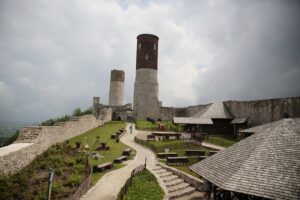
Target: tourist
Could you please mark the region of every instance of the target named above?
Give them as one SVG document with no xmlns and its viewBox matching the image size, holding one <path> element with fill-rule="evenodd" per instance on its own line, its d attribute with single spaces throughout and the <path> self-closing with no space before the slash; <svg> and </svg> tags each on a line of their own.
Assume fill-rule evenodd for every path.
<svg viewBox="0 0 300 200">
<path fill-rule="evenodd" d="M 211 195 L 212 185 L 209 181 L 205 179 L 203 185 L 204 195 L 204 199 L 206 200 L 210 200 Z"/>
<path fill-rule="evenodd" d="M 131 123 L 130 130 L 130 134 L 132 134 L 132 125 Z"/>
</svg>

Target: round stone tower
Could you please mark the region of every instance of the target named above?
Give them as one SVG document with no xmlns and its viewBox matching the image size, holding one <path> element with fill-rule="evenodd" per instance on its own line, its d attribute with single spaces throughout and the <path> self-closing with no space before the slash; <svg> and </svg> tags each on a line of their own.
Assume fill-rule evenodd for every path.
<svg viewBox="0 0 300 200">
<path fill-rule="evenodd" d="M 124 88 L 125 72 L 122 70 L 112 70 L 111 73 L 110 85 L 109 98 L 109 105 L 112 106 L 119 106 L 124 105 Z"/>
<path fill-rule="evenodd" d="M 136 75 L 134 87 L 134 99 L 133 103 L 134 117 L 138 119 L 145 119 L 149 117 L 154 119 L 158 119 L 160 110 L 158 96 L 157 66 L 158 50 L 158 42 L 159 38 L 157 36 L 149 34 L 142 34 L 137 36 L 137 45 L 136 68 Z"/>
</svg>

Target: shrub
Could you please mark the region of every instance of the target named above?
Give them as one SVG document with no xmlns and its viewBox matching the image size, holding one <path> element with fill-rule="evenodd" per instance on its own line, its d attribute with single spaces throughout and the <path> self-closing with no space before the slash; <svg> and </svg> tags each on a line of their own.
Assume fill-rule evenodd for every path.
<svg viewBox="0 0 300 200">
<path fill-rule="evenodd" d="M 52 189 L 53 193 L 58 194 L 63 194 L 64 192 L 64 188 L 61 182 L 54 182 L 52 186 Z"/>
<path fill-rule="evenodd" d="M 82 176 L 76 173 L 73 173 L 69 178 L 69 180 L 67 184 L 69 186 L 76 186 L 80 185 L 81 182 L 83 178 L 82 177 Z"/>
</svg>

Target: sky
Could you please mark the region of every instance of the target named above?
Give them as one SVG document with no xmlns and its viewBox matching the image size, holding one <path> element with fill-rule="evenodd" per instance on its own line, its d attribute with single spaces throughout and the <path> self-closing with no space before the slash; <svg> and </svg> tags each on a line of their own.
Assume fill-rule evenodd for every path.
<svg viewBox="0 0 300 200">
<path fill-rule="evenodd" d="M 136 36 L 142 33 L 156 34 L 159 38 L 158 53 L 158 67 L 159 97 L 164 106 L 181 107 L 228 100 L 250 100 L 300 96 L 300 1 L 294 0 L 285 1 L 269 0 L 206 0 L 169 0 L 139 1 L 125 0 L 110 1 L 102 0 L 75 0 L 71 1 L 51 0 L 0 0 L 0 121 L 37 122 L 71 113 L 77 106 L 84 110 L 91 106 L 93 96 L 100 96 L 100 101 L 105 104 L 108 102 L 110 71 L 114 69 L 125 70 L 125 103 L 132 103 L 135 74 Z"/>
</svg>

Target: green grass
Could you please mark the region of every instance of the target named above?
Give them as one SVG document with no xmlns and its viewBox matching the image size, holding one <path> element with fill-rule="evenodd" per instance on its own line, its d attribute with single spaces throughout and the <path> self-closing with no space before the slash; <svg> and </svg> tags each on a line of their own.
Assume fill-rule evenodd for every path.
<svg viewBox="0 0 300 200">
<path fill-rule="evenodd" d="M 229 138 L 228 136 L 218 135 L 209 135 L 207 139 L 207 136 L 204 140 L 204 142 L 206 142 L 221 146 L 226 147 L 228 147 L 237 142 L 234 138 Z"/>
<path fill-rule="evenodd" d="M 180 131 L 182 128 L 182 126 L 177 126 L 170 121 L 163 121 L 155 123 L 149 122 L 151 121 L 141 120 L 137 120 L 135 121 L 136 127 L 136 129 L 140 130 L 153 131 L 160 131 L 159 127 L 157 123 L 163 123 L 164 125 L 165 131 Z"/>
<path fill-rule="evenodd" d="M 133 179 L 133 183 L 132 184 L 130 188 L 129 186 L 128 192 L 125 197 L 124 199 L 127 200 L 159 200 L 163 199 L 164 195 L 164 193 L 162 189 L 159 185 L 154 175 L 149 172 L 151 171 L 145 170 L 136 175 Z"/>
<path fill-rule="evenodd" d="M 195 177 L 200 178 L 200 176 L 196 173 L 189 169 L 189 166 L 171 166 L 177 169 L 178 170 L 182 171 Z"/>
<path fill-rule="evenodd" d="M 135 141 L 140 144 L 147 147 L 156 153 L 156 154 L 160 152 L 165 152 L 165 149 L 169 149 L 169 152 L 174 152 L 178 154 L 178 156 L 186 156 L 185 152 L 187 149 L 194 150 L 202 150 L 206 151 L 206 155 L 208 153 L 208 149 L 193 143 L 185 142 L 181 140 L 174 140 L 154 141 L 145 141 L 135 138 Z M 198 160 L 190 156 L 188 166 L 179 166 L 173 165 L 171 166 L 179 170 L 187 173 L 191 175 L 199 178 L 199 175 L 198 175 L 189 169 L 188 167 L 197 162 L 198 162 Z M 159 159 L 159 162 L 166 164 L 166 160 L 164 159 Z"/>
<path fill-rule="evenodd" d="M 89 148 L 88 151 L 90 152 L 94 151 L 94 145 L 96 141 L 97 136 L 100 136 L 100 143 L 105 142 L 110 148 L 110 150 L 106 151 L 98 151 L 98 153 L 104 157 L 102 159 L 96 160 L 90 158 L 90 162 L 91 166 L 96 165 L 98 165 L 107 162 L 113 162 L 113 160 L 121 156 L 124 149 L 128 148 L 129 147 L 121 142 L 117 143 L 116 144 L 115 139 L 111 139 L 110 136 L 117 131 L 122 128 L 125 128 L 125 123 L 121 122 L 109 122 L 103 126 L 95 128 L 85 133 L 75 137 L 69 140 L 69 144 L 73 147 L 77 146 L 74 144 L 78 141 L 82 142 L 82 146 L 88 144 Z M 110 171 L 104 171 L 106 172 L 96 173 L 92 173 L 92 185 L 93 185 L 105 174 Z M 123 164 L 114 164 L 114 166 L 112 170 L 118 169 L 124 166 Z M 133 156 L 132 156 L 128 158 L 133 158 Z"/>
<path fill-rule="evenodd" d="M 169 149 L 169 152 L 175 152 L 179 155 L 177 156 L 185 156 L 185 150 L 189 149 L 194 150 L 203 150 L 207 151 L 207 149 L 203 147 L 193 143 L 185 142 L 181 140 L 172 140 L 154 141 L 145 141 L 137 139 L 134 140 L 139 143 L 141 143 L 140 144 L 149 148 L 156 153 L 165 152 L 165 149 Z"/>
</svg>

